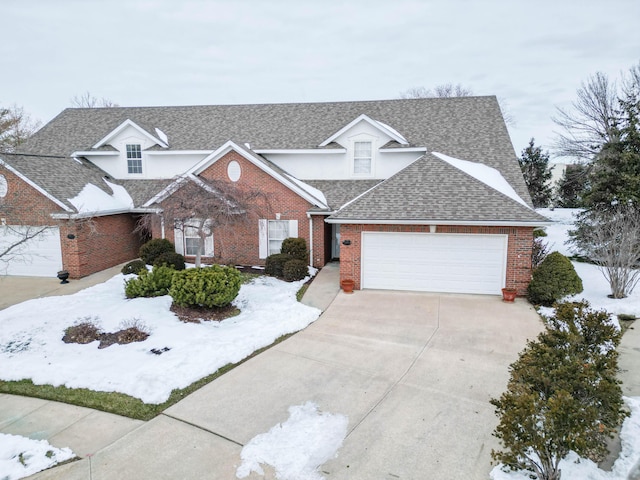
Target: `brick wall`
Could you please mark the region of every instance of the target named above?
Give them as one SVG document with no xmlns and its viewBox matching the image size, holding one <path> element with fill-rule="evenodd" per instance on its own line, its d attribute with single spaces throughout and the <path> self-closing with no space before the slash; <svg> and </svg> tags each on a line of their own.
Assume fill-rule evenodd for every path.
<svg viewBox="0 0 640 480">
<path fill-rule="evenodd" d="M 63 265 L 69 272 L 72 278 L 80 278 L 133 259 L 138 258 L 141 244 L 140 235 L 134 232 L 136 225 L 136 216 L 129 214 L 121 214 L 94 218 L 86 220 L 70 221 L 61 223 L 60 233 L 61 237 Z M 69 235 L 75 237 L 70 240 Z"/>
<path fill-rule="evenodd" d="M 227 169 L 230 162 L 236 161 L 240 164 L 241 176 L 234 185 L 245 191 L 258 190 L 262 195 L 255 201 L 257 208 L 247 214 L 246 220 L 227 227 L 214 228 L 214 259 L 202 259 L 209 262 L 251 265 L 264 265 L 264 259 L 259 259 L 259 218 L 275 220 L 278 213 L 281 220 L 298 220 L 298 236 L 306 240 L 308 249 L 310 247 L 309 220 L 306 213 L 313 205 L 234 151 L 230 151 L 200 174 L 202 178 L 209 180 L 228 181 Z M 324 266 L 324 246 L 323 237 L 318 233 L 323 229 L 324 217 L 313 217 L 314 239 L 314 255 L 313 264 L 317 266 Z M 165 237 L 174 242 L 173 224 L 166 219 L 165 230 Z M 153 238 L 160 238 L 161 234 L 160 228 L 157 224 L 152 231 Z"/>
<path fill-rule="evenodd" d="M 438 225 L 435 233 L 496 234 L 508 235 L 506 283 L 506 288 L 516 288 L 521 296 L 526 294 L 526 288 L 531 278 L 531 253 L 533 241 L 533 227 L 518 227 L 444 226 Z M 352 278 L 355 282 L 355 288 L 360 290 L 361 270 L 361 232 L 365 231 L 380 232 L 421 232 L 426 233 L 430 231 L 428 225 L 341 225 L 341 237 L 352 241 L 350 246 L 341 245 L 340 266 L 340 279 Z"/>
<path fill-rule="evenodd" d="M 63 212 L 62 208 L 46 197 L 37 190 L 0 165 L 0 173 L 6 177 L 8 184 L 8 195 L 0 200 L 0 218 L 4 218 L 7 224 L 20 225 L 46 225 L 59 226 L 62 251 L 63 268 L 68 270 L 72 278 L 82 277 L 138 257 L 140 245 L 139 235 L 133 233 L 135 226 L 135 216 L 126 214 L 71 221 L 53 219 L 50 214 Z M 69 239 L 67 235 L 74 235 L 75 239 Z"/>
</svg>

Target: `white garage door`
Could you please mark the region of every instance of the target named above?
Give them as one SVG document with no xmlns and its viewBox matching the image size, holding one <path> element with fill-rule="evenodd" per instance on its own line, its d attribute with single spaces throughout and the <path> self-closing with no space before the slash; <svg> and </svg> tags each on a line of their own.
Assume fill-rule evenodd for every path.
<svg viewBox="0 0 640 480">
<path fill-rule="evenodd" d="M 59 227 L 51 227 L 28 241 L 11 250 L 0 258 L 0 275 L 45 276 L 55 277 L 58 271 L 62 269 L 62 258 Z M 22 240 L 26 235 L 41 227 L 10 226 L 0 226 L 0 252 L 5 252 L 9 246 L 14 245 Z"/>
<path fill-rule="evenodd" d="M 505 282 L 506 269 L 507 235 L 414 233 L 400 233 L 362 232 L 362 288 L 482 294 L 499 294 Z"/>
</svg>

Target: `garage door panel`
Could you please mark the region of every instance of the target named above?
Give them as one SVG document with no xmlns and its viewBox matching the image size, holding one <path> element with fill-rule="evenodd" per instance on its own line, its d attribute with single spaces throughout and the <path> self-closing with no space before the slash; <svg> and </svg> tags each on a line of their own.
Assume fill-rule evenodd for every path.
<svg viewBox="0 0 640 480">
<path fill-rule="evenodd" d="M 362 240 L 362 288 L 445 292 L 499 294 L 504 285 L 507 237 L 503 235 L 482 235 L 364 232 Z"/>
<path fill-rule="evenodd" d="M 0 263 L 0 275 L 35 276 L 48 276 L 55 277 L 57 272 L 62 269 L 62 258 L 59 227 L 51 227 L 11 251 Z M 0 230 L 0 251 L 4 251 L 9 246 L 21 240 L 28 228 L 35 229 L 42 227 L 10 226 L 2 226 Z"/>
</svg>

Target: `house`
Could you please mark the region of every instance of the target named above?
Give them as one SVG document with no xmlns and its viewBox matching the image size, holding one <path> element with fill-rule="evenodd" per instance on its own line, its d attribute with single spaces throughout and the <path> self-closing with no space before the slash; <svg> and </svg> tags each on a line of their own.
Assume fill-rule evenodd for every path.
<svg viewBox="0 0 640 480">
<path fill-rule="evenodd" d="M 15 154 L 0 154 L 0 220 L 15 230 L 47 225 L 46 233 L 25 244 L 20 262 L 10 262 L 7 273 L 18 275 L 51 275 L 63 267 L 77 278 L 136 257 L 143 238 L 134 228 L 141 215 L 159 215 L 151 236 L 174 241 L 177 251 L 191 257 L 199 247 L 192 227 L 162 217 L 163 208 L 185 181 L 203 183 L 203 193 L 208 181 L 225 182 L 240 190 L 255 189 L 269 199 L 269 209 L 250 222 L 212 229 L 202 258 L 212 262 L 260 265 L 270 253 L 278 252 L 284 237 L 305 237 L 310 251 L 309 264 L 320 268 L 332 259 L 339 259 L 341 279 L 354 278 L 357 288 L 496 294 L 505 286 L 524 292 L 531 275 L 530 258 L 534 228 L 547 222 L 534 211 L 495 96 L 325 103 L 66 109 L 40 130 Z"/>
</svg>

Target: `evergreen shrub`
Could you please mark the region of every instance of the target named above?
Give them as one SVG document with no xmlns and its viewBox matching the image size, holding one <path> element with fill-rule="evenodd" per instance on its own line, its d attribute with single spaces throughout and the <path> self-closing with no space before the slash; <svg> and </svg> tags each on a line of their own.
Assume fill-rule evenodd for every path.
<svg viewBox="0 0 640 480">
<path fill-rule="evenodd" d="M 154 266 L 152 271 L 145 270 L 141 270 L 138 277 L 125 281 L 125 294 L 127 298 L 146 297 L 153 297 L 165 295 L 167 294 L 171 285 L 173 277 L 176 272 L 173 268 L 165 266 Z"/>
<path fill-rule="evenodd" d="M 172 267 L 177 271 L 185 269 L 185 260 L 184 256 L 178 253 L 174 252 L 166 252 L 159 254 L 155 259 L 153 263 L 154 266 L 165 265 Z"/>
<path fill-rule="evenodd" d="M 306 241 L 304 238 L 299 238 L 291 237 L 283 240 L 281 248 L 281 253 L 290 255 L 294 258 L 307 262 L 308 256 Z"/>
<path fill-rule="evenodd" d="M 295 258 L 288 261 L 284 264 L 283 271 L 283 276 L 284 280 L 289 282 L 301 280 L 305 278 L 308 274 L 308 267 L 306 262 L 299 259 Z"/>
<path fill-rule="evenodd" d="M 583 291 L 582 281 L 568 258 L 558 252 L 552 252 L 544 258 L 540 264 L 533 272 L 532 279 L 527 290 L 527 294 L 529 301 L 535 305 L 551 306 L 557 301 L 565 296 L 579 293 Z"/>
<path fill-rule="evenodd" d="M 139 254 L 141 259 L 148 265 L 153 265 L 156 258 L 163 253 L 174 252 L 175 250 L 174 246 L 169 240 L 165 239 L 152 239 L 141 246 Z"/>
<path fill-rule="evenodd" d="M 224 307 L 230 304 L 238 295 L 242 281 L 240 272 L 233 267 L 214 265 L 208 267 L 187 269 L 175 273 L 169 293 L 176 305 L 183 307 L 203 307 L 207 308 Z"/>
<path fill-rule="evenodd" d="M 146 265 L 144 261 L 138 259 L 130 262 L 123 266 L 121 273 L 126 275 L 129 274 L 138 274 L 142 270 L 146 270 Z"/>
<path fill-rule="evenodd" d="M 265 265 L 265 274 L 277 277 L 282 278 L 284 274 L 284 264 L 291 260 L 295 258 L 290 255 L 285 253 L 278 254 L 273 254 L 267 257 Z"/>
</svg>

